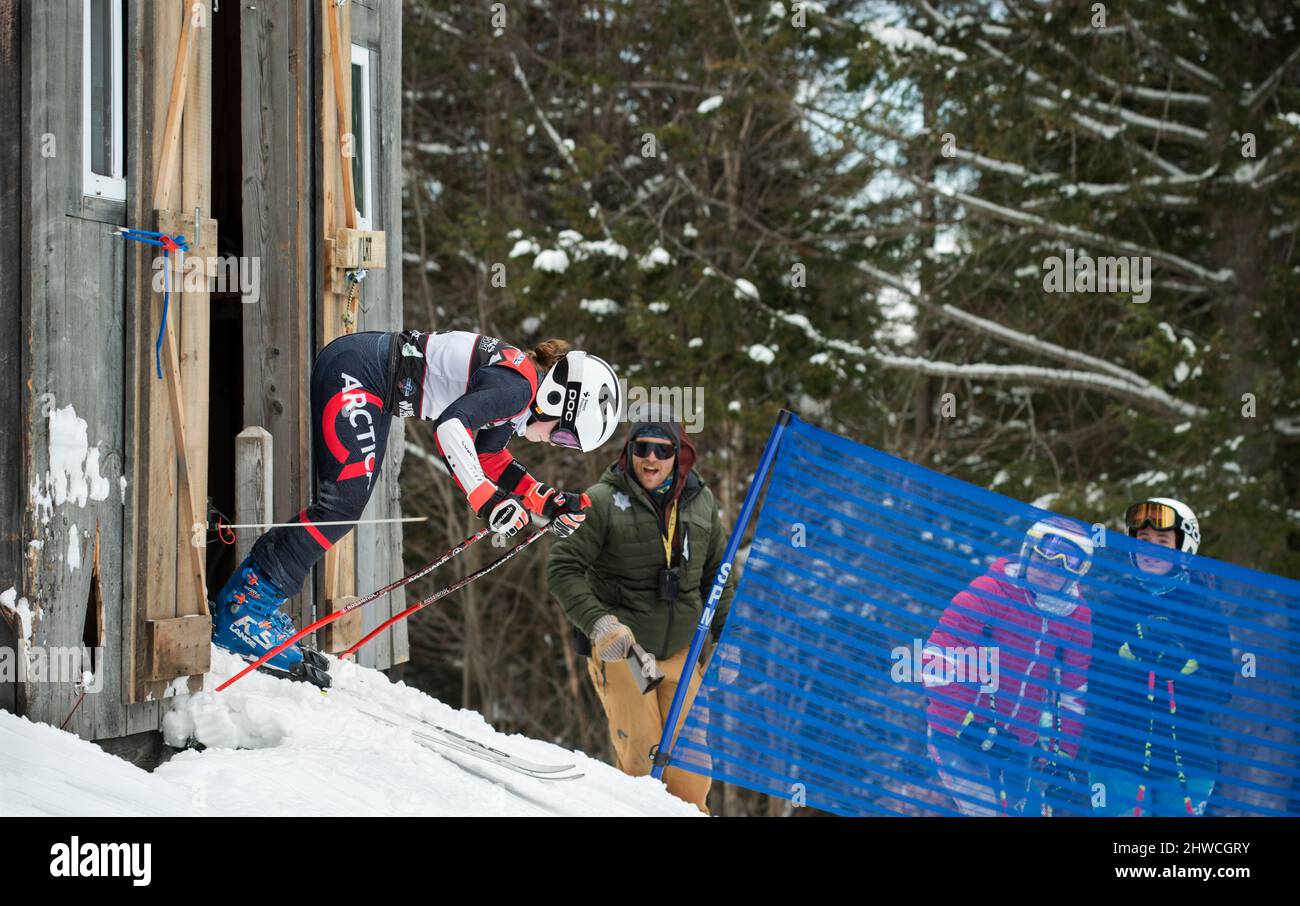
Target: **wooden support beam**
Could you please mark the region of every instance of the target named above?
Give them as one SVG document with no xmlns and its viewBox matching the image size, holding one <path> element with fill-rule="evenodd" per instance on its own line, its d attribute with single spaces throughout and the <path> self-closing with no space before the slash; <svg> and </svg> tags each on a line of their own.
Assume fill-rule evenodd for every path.
<svg viewBox="0 0 1300 906">
<path fill-rule="evenodd" d="M 182 211 L 170 211 L 156 210 L 154 214 L 154 229 L 172 236 L 185 235 L 190 250 L 177 257 L 173 264 L 171 288 L 173 292 L 184 291 L 183 273 L 198 271 L 205 277 L 214 278 L 218 276 L 218 221 L 201 216 L 196 229 L 192 210 L 187 214 Z M 189 299 L 195 299 L 192 292 Z"/>
<path fill-rule="evenodd" d="M 137 380 L 151 382 L 139 390 L 145 403 L 140 428 L 147 436 L 139 456 L 150 472 L 141 483 L 147 505 L 138 516 L 141 565 L 138 570 L 136 632 L 128 695 L 133 703 L 162 699 L 175 678 L 188 677 L 187 690 L 200 691 L 208 663 L 211 624 L 206 605 L 205 545 L 206 515 L 207 317 L 205 284 L 198 292 L 176 296 L 162 333 L 163 381 L 167 403 L 159 401 L 151 367 L 142 368 Z M 152 56 L 152 91 L 144 92 L 151 123 L 162 123 L 161 132 L 154 132 L 153 161 L 157 162 L 151 205 L 142 212 L 155 211 L 156 223 L 170 216 L 192 223 L 194 209 L 207 210 L 210 153 L 205 135 L 210 123 L 210 31 L 195 21 L 196 14 L 210 16 L 210 0 L 186 0 L 181 4 L 159 3 L 151 9 L 155 47 L 164 49 Z M 143 332 L 160 316 L 163 301 L 150 291 L 150 269 L 140 270 Z M 170 230 L 197 239 L 192 228 Z M 180 272 L 183 263 L 177 258 L 173 270 Z M 174 63 L 166 54 L 175 47 Z"/>
<path fill-rule="evenodd" d="M 210 382 L 210 324 L 209 293 L 206 281 L 198 281 L 198 285 L 177 298 L 177 350 L 185 432 L 176 442 L 186 450 L 192 502 L 188 526 L 208 522 L 208 434 Z M 195 215 L 201 220 L 211 209 L 211 131 L 212 87 L 211 64 L 212 44 L 210 27 L 202 26 L 202 39 L 192 40 L 181 132 L 181 191 L 178 208 L 181 219 L 191 221 L 186 231 L 192 234 Z M 196 16 L 203 23 L 211 23 L 211 0 L 185 0 L 184 27 L 194 28 Z M 177 614 L 207 614 L 205 584 L 199 584 L 195 596 L 178 601 Z M 202 566 L 198 574 L 201 583 L 205 583 L 206 551 L 189 544 Z M 215 249 L 216 232 L 205 233 L 201 240 Z M 180 519 L 186 519 L 183 499 Z"/>
<path fill-rule="evenodd" d="M 235 523 L 246 525 L 264 525 L 272 522 L 273 502 L 273 436 L 261 426 L 250 426 L 238 434 L 235 440 Z M 260 533 L 256 530 L 238 530 L 236 538 L 236 556 L 241 563 L 250 552 L 253 543 Z"/>
<path fill-rule="evenodd" d="M 351 159 L 343 155 L 343 139 L 351 130 L 351 79 L 343 76 L 350 73 L 351 55 L 344 50 L 350 48 L 351 26 L 351 6 L 340 7 L 332 0 L 320 0 L 323 34 L 320 79 L 320 124 L 322 170 L 322 220 L 325 264 L 318 325 L 321 347 L 337 337 L 356 330 L 356 321 L 344 322 L 349 288 L 342 270 L 332 267 L 330 261 L 342 229 L 356 229 L 356 208 Z M 324 560 L 324 605 L 327 612 L 336 611 L 338 599 L 355 594 L 355 531 L 351 531 L 328 551 Z"/>
<path fill-rule="evenodd" d="M 337 151 L 340 161 L 346 227 L 356 229 L 356 217 L 355 189 L 350 159 L 343 154 L 344 136 L 351 134 L 351 79 L 344 79 L 344 65 L 351 67 L 351 55 L 344 56 L 341 36 L 342 28 L 338 18 L 343 15 L 343 9 L 330 0 L 324 0 L 329 37 L 328 65 L 333 82 L 337 125 Z M 354 135 L 352 145 L 355 149 L 356 139 Z"/>
<path fill-rule="evenodd" d="M 358 609 L 322 628 L 320 635 L 320 649 L 329 654 L 337 654 L 347 650 L 364 636 L 365 631 L 363 609 Z M 335 613 L 344 609 L 357 600 L 357 595 L 335 597 L 329 601 L 329 613 Z"/>
<path fill-rule="evenodd" d="M 387 258 L 385 233 L 381 231 L 366 231 L 348 228 L 341 230 L 333 245 L 333 266 L 341 269 L 364 268 L 385 268 Z"/>
<path fill-rule="evenodd" d="M 191 480 L 193 473 L 189 465 L 180 365 L 174 335 L 177 319 L 170 319 L 164 334 L 165 377 L 177 452 L 180 517 L 178 532 L 183 549 L 181 573 L 192 577 L 198 598 L 193 606 L 201 607 L 206 590 L 205 567 L 201 547 L 194 544 L 191 534 L 196 525 L 206 524 L 206 512 L 202 521 L 197 516 Z M 189 80 L 191 50 L 193 43 L 193 17 L 187 4 L 181 9 L 181 30 L 164 129 L 152 207 L 156 211 L 165 211 L 171 208 L 171 193 L 180 153 L 181 133 Z"/>
<path fill-rule="evenodd" d="M 189 75 L 189 61 L 192 38 L 193 17 L 189 12 L 188 5 L 182 5 L 182 22 L 179 46 L 173 74 L 171 91 L 164 128 L 161 151 L 152 208 L 156 210 L 165 210 L 171 207 L 171 183 L 176 171 L 179 156 L 182 120 L 187 92 Z"/>
</svg>

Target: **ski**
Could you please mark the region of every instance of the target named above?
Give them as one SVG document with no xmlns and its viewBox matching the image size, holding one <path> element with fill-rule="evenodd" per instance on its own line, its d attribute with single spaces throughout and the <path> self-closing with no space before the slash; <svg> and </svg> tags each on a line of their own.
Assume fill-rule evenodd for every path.
<svg viewBox="0 0 1300 906">
<path fill-rule="evenodd" d="M 318 687 L 323 691 L 328 690 L 331 684 L 331 678 L 327 668 L 318 664 L 327 664 L 323 656 L 313 651 L 316 657 L 307 656 L 308 649 L 304 649 L 304 660 L 295 666 L 292 671 L 286 671 L 272 667 L 268 664 L 257 666 L 256 671 L 277 678 L 297 682 L 309 683 Z M 232 654 L 249 664 L 255 663 L 256 657 L 238 652 L 232 652 L 223 648 L 222 650 Z"/>
<path fill-rule="evenodd" d="M 360 714 L 398 729 L 406 729 L 419 744 L 435 750 L 446 749 L 482 760 L 520 775 L 548 781 L 568 781 L 580 779 L 586 774 L 563 774 L 573 769 L 576 765 L 542 765 L 525 760 L 493 748 L 463 735 L 423 720 L 415 719 L 427 726 L 431 732 L 417 730 L 363 709 L 357 709 Z"/>
<path fill-rule="evenodd" d="M 436 732 L 442 734 L 451 739 L 454 743 L 479 750 L 498 758 L 508 759 L 510 763 L 518 765 L 531 773 L 546 775 L 553 774 L 558 774 L 575 769 L 577 765 L 571 764 L 554 765 L 535 763 L 487 745 L 480 741 L 469 738 L 455 731 L 421 721 Z"/>
<path fill-rule="evenodd" d="M 440 734 L 448 739 L 453 743 L 473 748 L 510 761 L 534 773 L 547 774 L 561 773 L 576 768 L 575 764 L 550 765 L 530 761 L 491 746 L 453 730 L 388 705 L 378 705 L 386 710 L 392 716 L 385 718 L 366 709 L 377 707 L 375 703 L 349 691 L 338 689 L 329 692 L 334 697 L 347 697 L 353 699 L 357 709 L 368 716 L 398 726 L 402 726 L 393 717 L 420 724 L 428 732 Z M 415 732 L 417 728 L 408 726 L 406 728 Z"/>
<path fill-rule="evenodd" d="M 428 743 L 439 743 L 449 747 L 458 747 L 470 754 L 540 779 L 579 779 L 583 774 L 562 777 L 554 776 L 576 769 L 576 764 L 545 764 L 532 761 L 493 747 L 456 731 L 388 705 L 377 704 L 351 691 L 332 688 L 326 695 L 351 699 L 358 712 L 372 719 L 410 732 L 418 741 L 423 735 Z M 377 707 L 384 709 L 390 716 L 386 717 L 369 710 Z"/>
</svg>

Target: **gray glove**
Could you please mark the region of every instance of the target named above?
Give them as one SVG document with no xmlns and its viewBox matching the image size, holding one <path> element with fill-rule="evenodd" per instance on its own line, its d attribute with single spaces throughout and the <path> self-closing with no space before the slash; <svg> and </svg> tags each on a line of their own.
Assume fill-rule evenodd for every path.
<svg viewBox="0 0 1300 906">
<path fill-rule="evenodd" d="M 592 626 L 591 638 L 593 653 L 599 660 L 607 662 L 616 662 L 627 658 L 635 639 L 631 631 L 612 614 L 606 614 L 598 619 Z"/>
</svg>

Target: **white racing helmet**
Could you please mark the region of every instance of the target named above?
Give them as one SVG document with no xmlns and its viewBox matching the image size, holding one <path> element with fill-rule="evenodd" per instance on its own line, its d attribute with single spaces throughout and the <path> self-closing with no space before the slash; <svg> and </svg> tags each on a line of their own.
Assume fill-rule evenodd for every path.
<svg viewBox="0 0 1300 906">
<path fill-rule="evenodd" d="M 1199 548 L 1201 536 L 1197 517 L 1188 505 L 1178 500 L 1170 498 L 1147 498 L 1131 505 L 1126 511 L 1125 518 L 1127 533 L 1134 537 L 1140 529 L 1148 525 L 1157 530 L 1174 530 L 1177 550 L 1195 555 Z"/>
<path fill-rule="evenodd" d="M 540 384 L 532 409 L 535 418 L 559 421 L 551 435 L 551 442 L 557 445 L 588 452 L 594 451 L 610 439 L 617 427 L 622 407 L 621 389 L 616 372 L 608 363 L 596 356 L 580 351 L 570 351 L 549 370 Z"/>
<path fill-rule="evenodd" d="M 1146 498 L 1129 506 L 1125 513 L 1125 526 L 1129 537 L 1136 537 L 1141 529 L 1148 526 L 1161 531 L 1173 530 L 1175 534 L 1175 549 L 1188 554 L 1197 554 L 1201 538 L 1198 519 L 1190 507 L 1181 501 L 1170 498 Z M 1138 552 L 1134 550 L 1129 553 L 1130 562 L 1139 570 L 1137 579 L 1147 590 L 1156 594 L 1166 594 L 1187 577 L 1186 567 L 1178 563 L 1164 575 L 1144 574 L 1138 560 Z"/>
</svg>

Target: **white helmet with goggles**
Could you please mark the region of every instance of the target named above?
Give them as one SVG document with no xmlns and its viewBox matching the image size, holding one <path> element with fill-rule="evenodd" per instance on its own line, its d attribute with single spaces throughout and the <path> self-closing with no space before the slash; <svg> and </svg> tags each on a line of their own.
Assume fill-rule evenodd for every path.
<svg viewBox="0 0 1300 906">
<path fill-rule="evenodd" d="M 1057 616 L 1065 616 L 1077 606 L 1076 592 L 1079 579 L 1090 570 L 1095 544 L 1085 527 L 1073 521 L 1056 516 L 1037 521 L 1025 534 L 1020 553 L 1020 574 L 1035 594 L 1035 605 Z M 1031 565 L 1037 568 L 1063 572 L 1067 578 L 1063 586 L 1053 589 L 1036 587 L 1029 582 L 1028 575 Z"/>
<path fill-rule="evenodd" d="M 1175 533 L 1175 545 L 1177 550 L 1192 554 L 1197 553 L 1201 538 L 1198 520 L 1193 511 L 1183 502 L 1170 498 L 1149 498 L 1133 504 L 1126 510 L 1125 519 L 1126 528 L 1129 535 L 1135 537 L 1144 526 L 1163 531 L 1172 529 Z"/>
<path fill-rule="evenodd" d="M 621 389 L 616 372 L 609 364 L 596 356 L 580 351 L 569 351 L 549 370 L 541 382 L 532 406 L 532 415 L 539 420 L 559 420 L 550 437 L 552 444 L 590 452 L 602 446 L 615 433 L 622 408 Z"/>
</svg>

